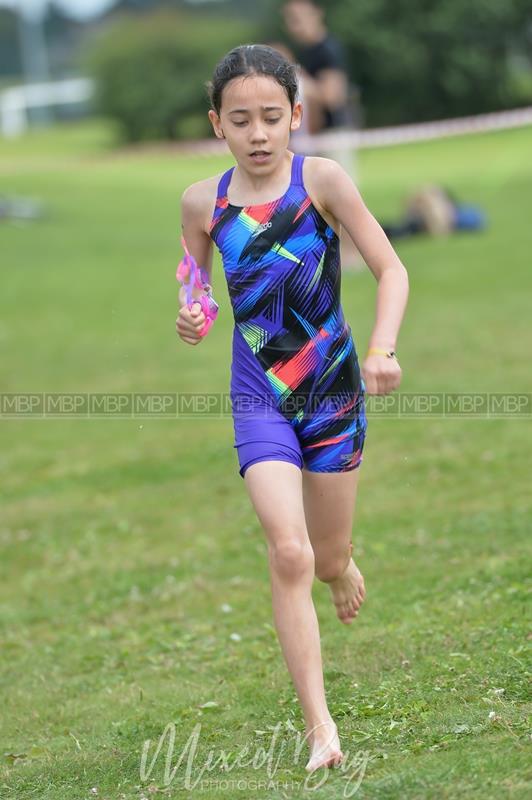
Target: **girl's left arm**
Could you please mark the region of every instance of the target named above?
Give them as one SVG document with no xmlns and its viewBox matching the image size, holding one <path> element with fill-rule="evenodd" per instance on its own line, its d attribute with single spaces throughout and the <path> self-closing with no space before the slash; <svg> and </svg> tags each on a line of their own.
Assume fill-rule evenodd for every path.
<svg viewBox="0 0 532 800">
<path fill-rule="evenodd" d="M 316 188 L 319 201 L 327 211 L 335 217 L 347 231 L 378 283 L 376 306 L 376 317 L 368 346 L 395 351 L 397 339 L 407 302 L 409 291 L 408 273 L 388 239 L 381 226 L 366 206 L 359 191 L 350 177 L 340 165 L 331 159 L 320 158 L 316 160 L 313 183 Z M 397 361 L 384 355 L 372 355 L 365 358 L 362 370 L 368 394 L 384 394 L 398 387 L 401 379 L 401 370 Z"/>
</svg>

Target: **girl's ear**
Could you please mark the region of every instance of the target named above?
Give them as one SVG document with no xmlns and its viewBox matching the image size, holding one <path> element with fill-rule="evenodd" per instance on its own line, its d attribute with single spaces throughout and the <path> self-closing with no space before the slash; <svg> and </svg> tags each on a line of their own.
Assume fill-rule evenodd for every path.
<svg viewBox="0 0 532 800">
<path fill-rule="evenodd" d="M 295 103 L 294 108 L 292 112 L 290 127 L 291 130 L 296 130 L 300 127 L 302 119 L 303 113 L 303 108 L 302 103 L 299 101 Z"/>
<path fill-rule="evenodd" d="M 221 125 L 220 119 L 218 115 L 215 111 L 211 109 L 208 113 L 209 118 L 213 127 L 215 135 L 219 138 L 225 138 Z"/>
</svg>

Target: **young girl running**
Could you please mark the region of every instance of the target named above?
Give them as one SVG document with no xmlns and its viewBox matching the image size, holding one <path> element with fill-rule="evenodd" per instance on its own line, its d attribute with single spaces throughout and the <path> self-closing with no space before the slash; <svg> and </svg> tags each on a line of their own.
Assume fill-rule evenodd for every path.
<svg viewBox="0 0 532 800">
<path fill-rule="evenodd" d="M 347 173 L 332 159 L 296 155 L 287 149 L 291 131 L 298 129 L 302 118 L 295 68 L 274 49 L 259 45 L 245 45 L 230 51 L 217 66 L 209 90 L 211 102 L 209 117 L 216 136 L 226 140 L 237 164 L 222 174 L 191 184 L 182 196 L 182 228 L 188 250 L 211 279 L 214 241 L 221 254 L 235 322 L 232 346 L 231 389 L 235 441 L 242 479 L 267 539 L 274 620 L 283 654 L 301 704 L 310 748 L 307 771 L 341 763 L 343 758 L 336 726 L 330 714 L 325 697 L 318 622 L 311 594 L 314 576 L 329 584 L 339 620 L 350 624 L 357 615 L 365 596 L 364 578 L 352 558 L 351 537 L 359 470 L 367 425 L 364 394 L 387 394 L 399 386 L 402 374 L 394 350 L 408 295 L 408 278 L 406 270 Z M 375 322 L 362 368 L 340 300 L 339 226 L 343 225 L 378 282 Z M 176 329 L 183 342 L 197 346 L 206 318 L 198 302 L 188 307 L 182 288 Z"/>
</svg>

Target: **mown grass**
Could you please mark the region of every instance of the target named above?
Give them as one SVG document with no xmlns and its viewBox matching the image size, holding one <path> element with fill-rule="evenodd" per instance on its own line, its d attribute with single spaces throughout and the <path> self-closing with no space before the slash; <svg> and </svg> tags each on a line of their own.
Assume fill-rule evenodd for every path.
<svg viewBox="0 0 532 800">
<path fill-rule="evenodd" d="M 302 730 L 302 719 L 273 628 L 265 543 L 239 475 L 230 418 L 1 418 L 1 607 L 2 707 L 0 794 L 8 798 L 68 799 L 166 797 L 305 797 L 305 749 L 294 764 L 294 730 Z M 346 750 L 365 764 L 356 796 L 367 798 L 522 798 L 530 796 L 526 608 L 530 551 L 530 416 L 397 418 L 372 412 L 371 402 L 353 539 L 369 592 L 357 622 L 348 628 L 336 620 L 326 587 L 316 582 L 314 594 L 320 620 L 328 699 Z M 1 223 L 0 378 L 3 392 L 224 392 L 228 391 L 232 319 L 219 256 L 214 265 L 214 291 L 222 306 L 216 332 L 197 348 L 188 348 L 175 337 L 180 195 L 185 185 L 229 166 L 230 159 L 113 150 L 112 131 L 98 123 L 68 126 L 0 144 L 2 191 L 41 198 L 47 214 L 32 224 Z M 409 271 L 411 295 L 398 346 L 403 372 L 402 392 L 530 392 L 530 206 L 532 202 L 531 129 L 523 129 L 361 152 L 359 186 L 378 219 L 397 216 L 403 194 L 426 180 L 444 182 L 466 201 L 483 205 L 491 225 L 484 233 L 403 242 L 396 248 Z M 279 724 L 271 785 L 266 765 L 205 772 L 213 788 L 184 786 L 184 763 L 166 786 L 163 754 L 146 782 L 139 773 L 143 742 L 155 744 L 169 723 L 175 723 L 174 767 L 197 723 L 202 725 L 191 780 L 197 780 L 209 754 L 269 746 Z M 368 270 L 342 276 L 343 305 L 360 353 L 367 345 L 374 313 L 375 281 Z M 315 793 L 322 798 L 349 796 L 348 772 L 336 770 Z M 244 780 L 240 788 L 221 781 Z"/>
</svg>

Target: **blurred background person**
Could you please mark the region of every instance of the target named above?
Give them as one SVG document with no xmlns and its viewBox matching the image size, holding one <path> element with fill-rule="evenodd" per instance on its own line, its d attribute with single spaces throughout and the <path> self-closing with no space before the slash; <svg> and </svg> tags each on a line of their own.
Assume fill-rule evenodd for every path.
<svg viewBox="0 0 532 800">
<path fill-rule="evenodd" d="M 435 184 L 421 187 L 407 197 L 403 214 L 399 220 L 390 222 L 386 221 L 379 223 L 389 239 L 403 238 L 417 234 L 427 234 L 433 236 L 444 236 L 457 231 L 473 231 L 486 229 L 488 223 L 487 216 L 484 210 L 479 206 L 461 202 L 447 187 Z"/>
<path fill-rule="evenodd" d="M 289 62 L 295 66 L 298 80 L 298 100 L 303 104 L 303 112 L 300 127 L 296 130 L 291 132 L 290 137 L 290 142 L 293 147 L 294 151 L 306 153 L 305 145 L 309 136 L 314 132 L 320 130 L 322 126 L 322 110 L 320 105 L 313 101 L 312 96 L 309 97 L 309 81 L 312 82 L 313 80 L 298 62 L 295 55 L 292 50 L 283 43 L 278 41 L 268 41 L 266 44 L 281 53 Z"/>
<path fill-rule="evenodd" d="M 294 44 L 295 58 L 300 67 L 303 110 L 307 117 L 307 133 L 312 134 L 323 132 L 352 130 L 355 126 L 356 115 L 353 109 L 358 95 L 356 88 L 351 86 L 347 75 L 344 51 L 340 41 L 330 34 L 326 26 L 323 8 L 312 0 L 286 0 L 282 7 L 283 20 L 289 36 Z M 340 163 L 356 183 L 356 164 L 354 147 L 306 148 L 307 153 L 331 158 Z M 341 254 L 343 266 L 348 269 L 361 268 L 361 258 L 350 237 L 341 229 Z"/>
<path fill-rule="evenodd" d="M 294 44 L 296 59 L 306 73 L 307 87 L 306 95 L 308 102 L 312 102 L 316 107 L 316 126 L 311 132 L 315 133 L 321 130 L 351 127 L 354 123 L 353 115 L 349 106 L 350 90 L 343 47 L 339 41 L 328 32 L 324 20 L 324 10 L 312 0 L 286 0 L 282 7 L 283 19 L 287 31 Z"/>
</svg>

